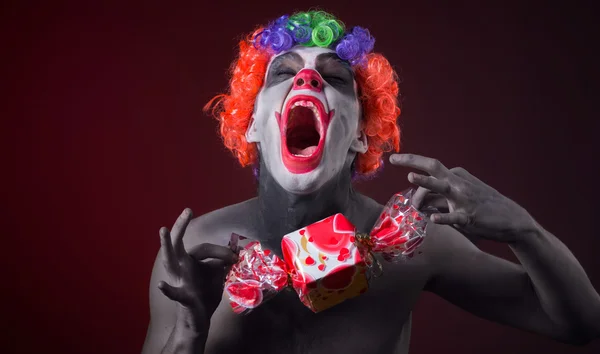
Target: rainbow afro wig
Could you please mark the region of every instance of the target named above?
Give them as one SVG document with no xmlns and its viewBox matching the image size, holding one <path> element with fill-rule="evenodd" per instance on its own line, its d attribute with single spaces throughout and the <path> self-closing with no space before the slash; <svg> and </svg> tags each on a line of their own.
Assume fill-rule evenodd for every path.
<svg viewBox="0 0 600 354">
<path fill-rule="evenodd" d="M 220 123 L 220 130 L 225 146 L 233 152 L 243 166 L 251 165 L 257 161 L 258 154 L 256 144 L 247 142 L 245 136 L 246 131 L 251 121 L 256 97 L 262 88 L 268 65 L 273 56 L 299 46 L 331 48 L 340 58 L 351 64 L 357 84 L 359 99 L 362 106 L 363 118 L 361 123 L 368 140 L 368 151 L 357 156 L 355 167 L 358 174 L 369 175 L 375 172 L 383 166 L 382 153 L 393 150 L 400 151 L 400 131 L 396 123 L 400 110 L 398 99 L 399 92 L 396 73 L 384 56 L 373 52 L 375 40 L 366 29 L 357 26 L 347 30 L 343 23 L 330 14 L 322 11 L 307 11 L 283 16 L 263 27 L 258 28 L 239 42 L 239 55 L 232 65 L 228 92 L 216 96 L 205 106 L 205 110 L 210 110 Z"/>
</svg>

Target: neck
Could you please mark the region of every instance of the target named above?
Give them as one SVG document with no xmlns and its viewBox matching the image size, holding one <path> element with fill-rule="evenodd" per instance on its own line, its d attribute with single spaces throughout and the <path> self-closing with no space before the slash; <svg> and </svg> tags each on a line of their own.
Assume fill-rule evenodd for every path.
<svg viewBox="0 0 600 354">
<path fill-rule="evenodd" d="M 351 212 L 352 206 L 358 195 L 352 187 L 350 169 L 343 170 L 338 175 L 315 192 L 308 194 L 296 194 L 286 191 L 277 183 L 261 160 L 258 191 L 258 201 L 261 235 L 266 241 L 278 244 L 284 235 L 298 229 L 337 213 L 342 213 L 347 215 Z"/>
</svg>

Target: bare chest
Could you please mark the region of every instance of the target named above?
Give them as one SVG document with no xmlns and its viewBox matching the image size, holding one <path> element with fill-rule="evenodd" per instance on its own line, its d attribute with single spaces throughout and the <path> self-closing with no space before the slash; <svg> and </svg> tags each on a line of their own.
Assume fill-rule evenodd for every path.
<svg viewBox="0 0 600 354">
<path fill-rule="evenodd" d="M 426 280 L 426 269 L 418 262 L 395 265 L 387 264 L 384 276 L 372 279 L 368 291 L 364 294 L 344 302 L 332 308 L 315 314 L 302 304 L 293 290 L 284 291 L 247 315 L 234 315 L 230 309 L 227 301 L 223 301 L 212 318 L 211 327 L 206 353 L 210 354 L 239 352 L 254 353 L 296 353 L 327 354 L 340 352 L 351 353 L 407 353 L 410 334 L 410 313 Z"/>
</svg>

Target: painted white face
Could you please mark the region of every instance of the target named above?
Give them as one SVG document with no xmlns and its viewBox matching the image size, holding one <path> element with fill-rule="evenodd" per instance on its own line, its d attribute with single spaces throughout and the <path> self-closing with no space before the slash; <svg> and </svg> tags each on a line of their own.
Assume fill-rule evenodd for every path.
<svg viewBox="0 0 600 354">
<path fill-rule="evenodd" d="M 267 168 L 276 181 L 287 191 L 298 194 L 304 194 L 316 191 L 345 168 L 349 168 L 356 154 L 366 152 L 367 148 L 366 138 L 360 127 L 361 108 L 357 95 L 356 83 L 350 66 L 339 58 L 333 50 L 323 48 L 299 46 L 271 58 L 265 78 L 264 85 L 256 99 L 253 119 L 246 134 L 247 141 L 258 143 L 262 158 Z"/>
</svg>

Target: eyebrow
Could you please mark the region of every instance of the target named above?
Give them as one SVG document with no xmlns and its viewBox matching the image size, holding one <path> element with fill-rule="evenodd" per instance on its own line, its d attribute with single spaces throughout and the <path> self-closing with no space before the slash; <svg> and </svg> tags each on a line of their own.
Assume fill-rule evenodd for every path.
<svg viewBox="0 0 600 354">
<path fill-rule="evenodd" d="M 293 61 L 302 66 L 304 66 L 304 61 L 302 57 L 298 54 L 294 52 L 288 52 L 277 57 L 272 61 L 271 66 L 271 67 L 275 67 L 280 64 L 280 62 L 287 60 L 289 60 Z"/>
</svg>

